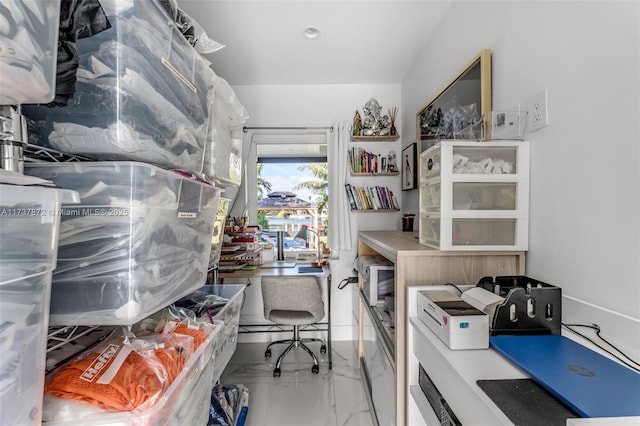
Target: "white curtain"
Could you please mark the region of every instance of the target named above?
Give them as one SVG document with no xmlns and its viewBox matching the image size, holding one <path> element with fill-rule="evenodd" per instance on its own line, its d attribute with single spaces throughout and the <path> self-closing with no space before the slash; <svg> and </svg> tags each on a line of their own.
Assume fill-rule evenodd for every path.
<svg viewBox="0 0 640 426">
<path fill-rule="evenodd" d="M 347 157 L 348 148 L 351 136 L 351 124 L 347 122 L 335 123 L 332 131 L 328 138 L 328 181 L 330 198 L 329 219 L 329 228 L 328 243 L 334 256 L 339 254 L 339 252 L 344 250 L 348 251 L 352 249 L 351 233 L 350 208 L 345 192 L 345 185 L 347 181 L 348 166 Z"/>
</svg>

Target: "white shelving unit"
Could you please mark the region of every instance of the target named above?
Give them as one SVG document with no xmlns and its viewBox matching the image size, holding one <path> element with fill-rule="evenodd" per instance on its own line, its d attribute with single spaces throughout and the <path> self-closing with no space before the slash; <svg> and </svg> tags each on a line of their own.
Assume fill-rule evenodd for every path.
<svg viewBox="0 0 640 426">
<path fill-rule="evenodd" d="M 525 141 L 495 141 L 483 142 L 456 140 L 443 140 L 422 153 L 420 157 L 420 242 L 430 247 L 443 250 L 528 250 L 529 172 L 529 143 Z"/>
</svg>

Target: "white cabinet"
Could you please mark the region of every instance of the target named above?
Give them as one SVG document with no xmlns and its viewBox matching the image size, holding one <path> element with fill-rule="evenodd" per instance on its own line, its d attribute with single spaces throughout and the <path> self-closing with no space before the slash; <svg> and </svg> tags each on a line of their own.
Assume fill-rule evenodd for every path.
<svg viewBox="0 0 640 426">
<path fill-rule="evenodd" d="M 407 355 L 412 352 L 410 345 L 411 335 L 407 333 L 409 326 L 408 319 L 415 314 L 415 299 L 409 303 L 406 298 L 415 293 L 409 290 L 417 287 L 447 283 L 474 284 L 483 276 L 510 275 L 525 275 L 524 252 L 520 251 L 468 251 L 444 252 L 419 244 L 413 233 L 397 231 L 359 231 L 358 256 L 369 256 L 382 255 L 395 265 L 394 315 L 393 328 L 386 326 L 384 321 L 378 317 L 379 309 L 370 307 L 360 291 L 360 308 L 362 312 L 366 309 L 372 322 L 380 332 L 377 336 L 388 337 L 390 340 L 386 347 L 393 350 L 393 355 L 395 375 L 395 425 L 419 426 L 421 422 L 414 421 L 416 417 L 406 414 L 417 408 L 411 397 L 413 392 L 410 386 L 418 383 L 408 382 L 408 378 L 417 378 L 417 365 L 414 372 L 411 368 L 412 364 L 406 365 L 413 358 Z M 368 327 L 364 328 L 362 319 L 360 333 L 360 354 L 366 354 L 368 344 L 364 342 L 370 332 Z M 380 411 L 374 402 L 375 412 Z M 409 307 L 413 307 L 412 311 L 406 312 Z"/>
<path fill-rule="evenodd" d="M 363 304 L 363 314 L 362 318 L 363 332 L 363 351 L 361 362 L 365 375 L 378 425 L 383 426 L 392 426 L 396 424 L 395 389 L 395 361 L 393 345 L 393 335 L 388 335 L 392 331 L 390 317 L 385 316 L 379 311 L 383 308 L 370 306 L 364 295 L 360 292 L 360 299 Z"/>
<path fill-rule="evenodd" d="M 443 140 L 422 153 L 420 157 L 420 211 L 419 234 L 420 243 L 440 250 L 526 250 L 528 246 L 529 176 L 529 143 L 524 141 L 498 141 L 482 142 L 455 140 Z"/>
</svg>

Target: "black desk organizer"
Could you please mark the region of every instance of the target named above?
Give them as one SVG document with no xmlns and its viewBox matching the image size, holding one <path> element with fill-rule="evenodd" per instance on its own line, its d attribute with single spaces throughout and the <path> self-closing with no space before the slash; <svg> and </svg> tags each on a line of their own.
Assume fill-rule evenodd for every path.
<svg viewBox="0 0 640 426">
<path fill-rule="evenodd" d="M 504 302 L 497 306 L 490 325 L 490 335 L 506 335 L 545 334 L 560 335 L 562 314 L 561 288 L 524 276 L 496 276 L 495 279 L 488 277 L 481 278 L 476 286 L 481 287 L 504 298 Z"/>
</svg>

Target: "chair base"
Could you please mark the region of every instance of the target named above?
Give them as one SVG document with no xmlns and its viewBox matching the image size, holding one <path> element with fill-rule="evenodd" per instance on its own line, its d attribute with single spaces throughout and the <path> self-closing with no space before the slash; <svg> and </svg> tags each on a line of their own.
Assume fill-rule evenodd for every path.
<svg viewBox="0 0 640 426">
<path fill-rule="evenodd" d="M 265 358 L 271 357 L 271 346 L 278 344 L 288 344 L 287 348 L 284 351 L 278 358 L 273 373 L 273 377 L 280 377 L 281 373 L 280 367 L 284 358 L 291 350 L 299 348 L 299 347 L 305 350 L 313 359 L 312 373 L 317 374 L 319 373 L 319 364 L 316 354 L 304 343 L 315 342 L 321 342 L 320 353 L 326 353 L 326 344 L 322 339 L 314 338 L 307 338 L 301 339 L 299 335 L 299 326 L 295 325 L 294 328 L 294 337 L 291 339 L 278 340 L 270 343 L 265 350 Z"/>
</svg>

